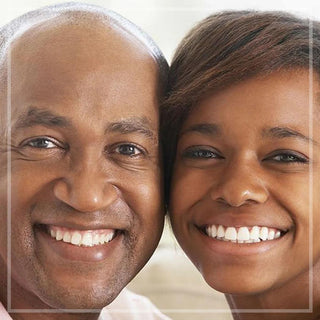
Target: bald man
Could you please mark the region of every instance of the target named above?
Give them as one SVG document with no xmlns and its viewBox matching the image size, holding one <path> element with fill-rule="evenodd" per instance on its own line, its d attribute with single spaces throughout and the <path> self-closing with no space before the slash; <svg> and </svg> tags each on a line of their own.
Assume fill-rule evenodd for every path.
<svg viewBox="0 0 320 320">
<path fill-rule="evenodd" d="M 7 307 L 13 319 L 88 319 L 98 319 L 100 310 L 113 301 L 150 258 L 160 239 L 164 218 L 159 150 L 159 102 L 164 92 L 167 64 L 160 51 L 148 36 L 131 23 L 116 14 L 94 6 L 68 4 L 44 8 L 24 15 L 0 29 L 1 42 L 0 61 L 1 74 L 0 83 L 1 142 L 0 149 L 0 281 L 1 320 L 9 317 L 2 306 Z M 114 304 L 117 311 L 111 307 L 100 314 L 100 319 L 166 319 L 145 299 L 125 290 Z M 117 313 L 119 308 L 127 314 Z"/>
</svg>

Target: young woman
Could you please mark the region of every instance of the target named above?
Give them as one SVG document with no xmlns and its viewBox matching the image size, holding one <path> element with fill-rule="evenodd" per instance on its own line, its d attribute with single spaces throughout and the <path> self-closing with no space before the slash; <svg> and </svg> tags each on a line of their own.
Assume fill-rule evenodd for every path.
<svg viewBox="0 0 320 320">
<path fill-rule="evenodd" d="M 173 60 L 169 82 L 169 95 L 163 109 L 163 130 L 165 153 L 167 196 L 173 230 L 181 246 L 211 287 L 225 293 L 235 319 L 320 319 L 320 208 L 319 201 L 320 184 L 320 27 L 319 23 L 300 19 L 285 13 L 273 12 L 224 12 L 209 17 L 201 22 L 184 38 L 177 50 Z"/>
</svg>

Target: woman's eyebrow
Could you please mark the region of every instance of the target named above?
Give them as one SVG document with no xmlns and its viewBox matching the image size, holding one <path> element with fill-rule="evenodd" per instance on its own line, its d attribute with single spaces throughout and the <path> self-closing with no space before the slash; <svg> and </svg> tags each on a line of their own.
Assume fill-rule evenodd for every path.
<svg viewBox="0 0 320 320">
<path fill-rule="evenodd" d="M 266 128 L 262 130 L 262 136 L 265 137 L 275 138 L 279 139 L 288 138 L 297 138 L 303 140 L 307 142 L 311 142 L 314 144 L 318 145 L 319 143 L 307 136 L 296 130 L 286 127 L 273 127 L 269 128 Z"/>
<path fill-rule="evenodd" d="M 197 132 L 205 135 L 216 136 L 221 136 L 222 132 L 221 127 L 218 125 L 214 123 L 200 123 L 191 126 L 181 132 L 180 136 L 190 132 Z"/>
<path fill-rule="evenodd" d="M 71 127 L 71 121 L 65 117 L 56 114 L 46 109 L 30 106 L 27 112 L 19 117 L 18 118 L 14 126 L 14 129 L 18 129 L 30 127 L 38 125 L 42 125 L 48 127 Z"/>
</svg>

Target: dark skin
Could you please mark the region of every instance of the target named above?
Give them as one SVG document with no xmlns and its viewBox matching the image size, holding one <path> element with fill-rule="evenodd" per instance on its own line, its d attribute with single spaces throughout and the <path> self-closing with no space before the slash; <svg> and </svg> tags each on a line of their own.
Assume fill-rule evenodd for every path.
<svg viewBox="0 0 320 320">
<path fill-rule="evenodd" d="M 309 117 L 309 70 L 279 71 L 264 78 L 253 78 L 208 97 L 193 110 L 183 126 L 178 143 L 172 185 L 170 212 L 174 231 L 179 243 L 202 274 L 207 283 L 217 290 L 224 292 L 232 309 L 309 309 L 309 258 L 312 257 L 313 285 L 313 312 L 296 313 L 240 313 L 234 312 L 234 318 L 243 320 L 260 319 L 312 320 L 320 318 L 320 246 L 318 234 L 320 230 L 319 191 L 320 142 L 318 112 L 319 78 L 314 74 L 313 99 L 313 117 Z M 257 243 L 235 243 L 219 240 L 208 235 L 206 227 L 213 225 L 220 225 L 234 228 L 259 226 L 281 231 L 281 237 Z M 310 192 L 314 197 L 310 208 Z M 314 130 L 310 133 L 310 120 Z M 314 235 L 309 239 L 311 227 Z M 313 247 L 309 252 L 311 239 Z"/>
<path fill-rule="evenodd" d="M 72 25 L 62 19 L 55 19 L 28 31 L 13 43 L 11 59 L 12 85 L 11 139 L 8 144 L 6 135 L 1 142 L 0 195 L 0 204 L 7 204 L 7 154 L 11 150 L 11 245 L 12 249 L 11 270 L 11 309 L 95 309 L 94 313 L 11 313 L 12 319 L 97 319 L 99 310 L 111 302 L 145 264 L 153 252 L 160 238 L 163 226 L 162 187 L 158 145 L 158 67 L 147 48 L 127 32 L 115 26 L 107 27 L 98 22 L 85 21 Z M 51 238 L 45 231 L 52 225 L 82 230 L 113 229 L 116 236 L 107 244 L 86 248 L 73 246 Z M 0 301 L 7 307 L 7 205 L 0 208 L 0 268 L 1 272 Z M 2 129 L 7 125 L 5 86 L 1 98 L 1 109 Z"/>
</svg>

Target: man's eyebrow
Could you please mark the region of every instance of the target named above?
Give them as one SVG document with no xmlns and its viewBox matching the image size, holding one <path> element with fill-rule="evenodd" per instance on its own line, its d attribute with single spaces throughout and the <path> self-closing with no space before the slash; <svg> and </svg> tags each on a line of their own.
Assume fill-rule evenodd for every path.
<svg viewBox="0 0 320 320">
<path fill-rule="evenodd" d="M 15 124 L 15 129 L 25 128 L 34 126 L 39 125 L 50 127 L 71 127 L 71 121 L 64 117 L 56 114 L 49 110 L 32 106 L 28 109 L 26 113 L 20 116 Z"/>
<path fill-rule="evenodd" d="M 155 137 L 154 131 L 151 128 L 151 126 L 149 120 L 145 117 L 130 117 L 132 118 L 125 119 L 119 120 L 121 121 L 112 122 L 108 124 L 105 130 L 105 134 L 108 133 L 117 132 L 122 134 L 139 133 L 147 137 L 147 138 L 154 139 Z"/>
<path fill-rule="evenodd" d="M 220 136 L 222 132 L 220 126 L 216 124 L 212 123 L 200 123 L 191 126 L 181 132 L 180 136 L 190 132 L 197 132 L 205 135 L 216 136 Z"/>
<path fill-rule="evenodd" d="M 319 144 L 316 141 L 298 131 L 295 130 L 287 127 L 274 127 L 270 128 L 267 128 L 262 130 L 262 136 L 264 137 L 268 137 L 280 139 L 287 138 L 297 138 L 303 140 L 307 142 L 311 142 L 315 144 Z"/>
</svg>

